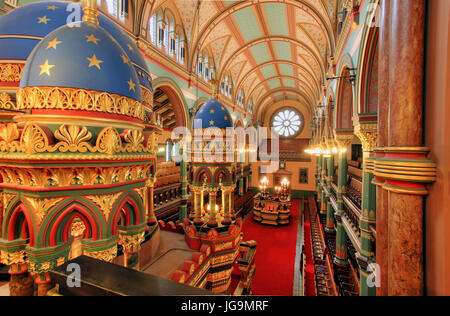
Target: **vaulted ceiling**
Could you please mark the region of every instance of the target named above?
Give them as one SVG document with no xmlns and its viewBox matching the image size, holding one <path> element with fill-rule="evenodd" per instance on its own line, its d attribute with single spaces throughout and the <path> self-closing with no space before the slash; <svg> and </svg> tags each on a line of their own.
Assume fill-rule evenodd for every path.
<svg viewBox="0 0 450 316">
<path fill-rule="evenodd" d="M 209 51 L 214 61 L 219 81 L 227 74 L 231 74 L 235 94 L 242 88 L 245 92 L 247 101 L 251 99 L 255 102 L 255 115 L 258 111 L 258 107 L 269 100 L 294 99 L 309 107 L 313 107 L 320 98 L 321 90 L 324 83 L 328 57 L 333 55 L 335 40 L 334 41 L 337 11 L 337 0 L 275 0 L 215 1 L 201 0 L 198 17 L 197 12 L 198 1 L 192 0 L 184 0 L 162 1 L 155 0 L 154 7 L 171 2 L 176 8 L 183 24 L 191 48 L 198 48 L 191 52 L 188 67 L 193 71 L 198 51 Z"/>
</svg>

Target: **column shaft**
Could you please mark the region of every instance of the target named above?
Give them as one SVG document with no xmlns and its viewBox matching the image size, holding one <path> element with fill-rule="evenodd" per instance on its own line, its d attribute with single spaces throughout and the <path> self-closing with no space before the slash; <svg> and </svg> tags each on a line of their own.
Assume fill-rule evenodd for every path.
<svg viewBox="0 0 450 316">
<path fill-rule="evenodd" d="M 342 216 L 344 213 L 344 205 L 343 196 L 347 190 L 347 175 L 348 171 L 347 158 L 347 153 L 341 150 L 339 154 L 338 169 L 338 185 L 337 200 L 338 210 L 336 214 L 336 227 L 337 231 L 336 244 L 336 252 L 335 263 L 342 266 L 348 266 L 347 248 L 346 241 L 346 232 L 342 222 Z"/>
<path fill-rule="evenodd" d="M 328 198 L 327 207 L 327 218 L 325 230 L 328 233 L 334 233 L 335 231 L 334 214 L 334 209 L 331 202 L 331 196 L 329 200 Z M 332 156 L 328 158 L 328 170 L 327 185 L 327 189 L 330 194 L 331 194 L 332 190 L 332 186 L 331 185 L 333 180 L 334 174 L 334 157 L 332 154 Z"/>
<path fill-rule="evenodd" d="M 383 147 L 388 145 L 389 95 L 389 53 L 390 45 L 389 41 L 390 37 L 390 0 L 381 0 L 381 19 L 379 43 L 379 87 L 378 126 L 378 147 Z M 388 255 L 388 246 L 389 242 L 388 235 L 388 192 L 381 187 L 385 182 L 378 178 L 377 193 L 377 239 L 376 244 L 377 250 L 376 257 L 376 261 L 379 267 L 379 275 L 377 275 L 380 283 L 377 292 L 377 296 L 386 296 L 388 293 Z M 378 156 L 382 157 L 383 153 L 378 153 Z"/>
<path fill-rule="evenodd" d="M 390 56 L 389 66 L 390 70 L 389 83 L 390 87 L 389 102 L 389 147 L 414 147 L 421 146 L 423 142 L 423 97 L 425 22 L 426 0 L 392 0 L 390 10 L 391 21 Z M 389 295 L 423 295 L 424 291 L 423 276 L 423 197 L 418 195 L 410 195 L 389 191 L 389 252 L 388 273 Z"/>
</svg>

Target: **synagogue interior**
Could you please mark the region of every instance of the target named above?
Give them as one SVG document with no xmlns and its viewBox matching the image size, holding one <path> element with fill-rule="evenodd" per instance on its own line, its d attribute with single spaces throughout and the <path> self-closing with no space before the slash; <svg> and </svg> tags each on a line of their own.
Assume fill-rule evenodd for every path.
<svg viewBox="0 0 450 316">
<path fill-rule="evenodd" d="M 450 198 L 450 0 L 96 0 L 66 1 L 0 0 L 0 296 L 381 296 L 450 296 Z"/>
</svg>

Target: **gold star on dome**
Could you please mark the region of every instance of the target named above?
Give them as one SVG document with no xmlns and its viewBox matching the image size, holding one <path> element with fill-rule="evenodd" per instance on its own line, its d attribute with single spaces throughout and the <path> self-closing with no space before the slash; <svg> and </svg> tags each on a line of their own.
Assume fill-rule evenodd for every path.
<svg viewBox="0 0 450 316">
<path fill-rule="evenodd" d="M 133 51 L 133 47 L 129 44 L 128 43 L 128 47 L 130 51 Z"/>
<path fill-rule="evenodd" d="M 227 122 L 228 120 L 228 116 L 225 116 L 224 118 Z"/>
<path fill-rule="evenodd" d="M 42 23 L 46 24 L 50 21 L 52 21 L 45 16 L 41 17 L 38 17 L 38 24 Z"/>
<path fill-rule="evenodd" d="M 129 79 L 131 80 L 127 82 L 129 86 L 129 90 L 131 91 L 131 90 L 135 91 L 135 85 L 133 81 L 132 82 L 132 78 Z"/>
<path fill-rule="evenodd" d="M 50 6 L 49 7 L 48 5 L 47 10 L 50 10 L 55 11 L 56 10 L 56 6 L 54 5 Z"/>
<path fill-rule="evenodd" d="M 42 65 L 40 65 L 41 70 L 40 75 L 40 76 L 44 74 L 44 73 L 48 75 L 49 76 L 51 76 L 50 71 L 51 69 L 55 67 L 55 65 L 51 65 L 47 62 L 49 61 L 47 59 L 46 62 Z"/>
<path fill-rule="evenodd" d="M 98 68 L 99 69 L 101 69 L 100 64 L 104 62 L 102 60 L 98 60 L 95 54 L 94 53 L 93 57 L 89 58 L 88 56 L 87 60 L 91 62 L 90 63 L 88 67 L 89 68 L 94 66 Z"/>
<path fill-rule="evenodd" d="M 121 55 L 122 60 L 123 58 L 123 63 L 125 64 L 129 62 L 129 60 L 125 55 Z"/>
<path fill-rule="evenodd" d="M 84 36 L 88 39 L 86 41 L 87 43 L 91 42 L 95 44 L 96 45 L 98 45 L 98 41 L 99 41 L 101 40 L 97 38 L 92 34 L 88 36 Z"/>
<path fill-rule="evenodd" d="M 213 126 L 215 122 L 213 121 L 211 121 L 209 122 L 211 126 Z"/>
<path fill-rule="evenodd" d="M 224 111 L 225 111 L 225 109 L 222 105 L 221 109 Z"/>
<path fill-rule="evenodd" d="M 214 114 L 215 113 L 214 109 L 211 109 L 210 112 L 212 114 Z"/>
<path fill-rule="evenodd" d="M 47 51 L 50 48 L 54 48 L 55 50 L 57 49 L 57 45 L 62 43 L 60 40 L 59 42 L 56 36 L 54 40 L 53 38 L 53 40 L 48 42 L 48 45 L 46 49 Z"/>
</svg>

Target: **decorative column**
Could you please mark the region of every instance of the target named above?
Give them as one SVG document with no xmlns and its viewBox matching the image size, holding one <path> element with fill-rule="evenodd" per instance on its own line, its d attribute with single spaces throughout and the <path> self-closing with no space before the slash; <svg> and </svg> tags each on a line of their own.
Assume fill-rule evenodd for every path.
<svg viewBox="0 0 450 316">
<path fill-rule="evenodd" d="M 183 154 L 183 158 L 180 164 L 180 169 L 181 191 L 181 203 L 179 209 L 179 222 L 182 223 L 187 216 L 187 204 L 189 196 L 188 197 L 188 192 L 187 188 L 188 184 L 187 179 L 187 167 L 185 154 Z"/>
<path fill-rule="evenodd" d="M 33 296 L 34 292 L 34 279 L 28 271 L 28 265 L 25 259 L 25 252 L 23 251 L 18 252 L 14 253 L 7 253 L 3 251 L 1 253 L 1 260 L 3 264 L 9 265 L 10 283 L 9 281 L 10 296 Z"/>
<path fill-rule="evenodd" d="M 378 130 L 376 121 L 378 117 L 371 115 L 361 115 L 354 119 L 355 130 L 355 134 L 361 141 L 363 148 L 363 186 L 360 224 L 361 238 L 361 252 L 358 256 L 358 261 L 360 268 L 360 296 L 376 296 L 376 289 L 375 285 L 369 286 L 368 277 L 374 272 L 370 265 L 375 262 L 375 250 L 372 246 L 376 240 L 371 227 L 376 225 L 376 187 L 372 184 L 374 163 L 373 154 L 377 141 Z"/>
<path fill-rule="evenodd" d="M 147 207 L 148 207 L 147 212 L 147 223 L 151 226 L 155 225 L 157 223 L 157 219 L 154 212 L 154 185 L 156 181 L 156 175 L 155 175 L 153 176 L 152 176 L 148 179 L 146 184 L 147 188 L 146 193 L 147 191 L 147 202 L 148 200 Z"/>
<path fill-rule="evenodd" d="M 230 191 L 229 196 L 229 207 L 230 215 L 233 220 L 236 218 L 235 213 L 234 203 L 235 201 L 234 196 L 235 198 L 235 189 L 236 185 L 233 185 L 233 189 Z"/>
<path fill-rule="evenodd" d="M 37 296 L 47 296 L 48 291 L 53 287 L 53 285 L 50 278 L 49 272 L 44 272 L 46 273 L 42 273 L 36 274 L 36 277 L 35 282 L 37 286 L 37 293 L 34 294 Z"/>
<path fill-rule="evenodd" d="M 134 234 L 129 233 L 119 234 L 118 244 L 122 245 L 123 249 L 124 257 L 124 267 L 140 271 L 139 253 L 141 248 L 141 244 L 145 239 L 145 231 L 140 233 Z"/>
<path fill-rule="evenodd" d="M 337 235 L 336 236 L 336 251 L 335 264 L 345 267 L 348 267 L 348 259 L 346 239 L 347 235 L 342 222 L 342 217 L 344 214 L 344 206 L 345 208 L 343 197 L 347 192 L 348 157 L 347 152 L 347 148 L 353 139 L 353 135 L 342 135 L 336 134 L 336 140 L 339 144 L 338 165 L 338 182 L 337 203 L 338 209 L 335 215 Z"/>
<path fill-rule="evenodd" d="M 200 225 L 200 227 L 203 223 L 202 216 L 202 208 L 201 204 L 203 187 L 199 186 L 191 185 L 190 188 L 193 198 L 193 203 L 192 208 L 193 206 L 193 210 L 191 213 L 191 219 L 195 225 Z"/>
<path fill-rule="evenodd" d="M 327 172 L 328 157 L 322 155 L 322 159 L 321 178 L 320 186 L 321 198 L 321 202 L 320 215 L 326 216 L 327 212 L 327 208 L 326 195 L 322 188 L 322 186 L 326 184 Z"/>
<path fill-rule="evenodd" d="M 332 234 L 335 232 L 334 215 L 334 209 L 331 202 L 331 197 L 330 197 L 327 202 L 327 218 L 326 223 L 325 230 L 327 233 Z M 332 153 L 331 156 L 327 158 L 328 162 L 328 175 L 326 183 L 328 192 L 331 194 L 332 190 L 332 183 L 335 169 L 334 168 L 334 157 Z"/>
<path fill-rule="evenodd" d="M 320 203 L 321 197 L 320 179 L 321 175 L 322 157 L 320 154 L 317 154 L 316 157 L 316 181 L 317 199 L 317 203 Z"/>
<path fill-rule="evenodd" d="M 389 209 L 388 220 L 388 296 L 420 296 L 424 294 L 423 248 L 423 214 L 424 196 L 428 194 L 426 184 L 436 181 L 436 164 L 427 159 L 429 149 L 423 147 L 423 110 L 425 34 L 425 22 L 426 0 L 390 0 L 390 13 L 389 88 L 389 122 L 388 147 L 383 147 L 384 157 L 375 161 L 375 175 L 385 180 L 383 188 L 388 191 L 388 205 Z"/>
<path fill-rule="evenodd" d="M 385 154 L 382 148 L 388 146 L 389 94 L 389 59 L 390 17 L 390 0 L 380 0 L 381 10 L 381 22 L 379 36 L 379 67 L 378 116 L 378 148 L 375 148 L 375 153 L 374 158 L 375 162 L 383 158 Z M 377 187 L 377 235 L 376 248 L 377 246 L 376 260 L 378 267 L 379 275 L 377 275 L 379 283 L 377 289 L 377 296 L 388 296 L 388 254 L 389 249 L 388 230 L 388 192 L 383 189 L 384 179 L 380 178 L 375 175 L 373 182 Z"/>
<path fill-rule="evenodd" d="M 231 186 L 222 186 L 222 205 L 224 212 L 224 218 L 222 222 L 222 224 L 226 225 L 230 225 L 232 222 L 232 215 L 231 217 L 232 208 L 231 208 L 233 204 L 231 200 L 231 195 L 235 188 L 235 185 Z"/>
<path fill-rule="evenodd" d="M 242 163 L 240 163 L 241 167 L 241 176 L 239 180 L 239 195 L 242 196 L 244 195 L 244 164 Z"/>
<path fill-rule="evenodd" d="M 211 227 L 215 227 L 218 225 L 217 220 L 217 214 L 216 210 L 217 202 L 217 196 L 218 188 L 213 187 L 215 188 L 208 188 L 209 200 L 209 207 L 208 226 Z"/>
</svg>

